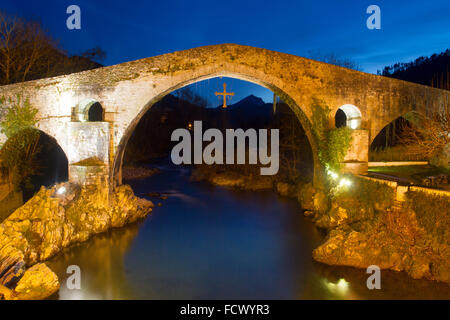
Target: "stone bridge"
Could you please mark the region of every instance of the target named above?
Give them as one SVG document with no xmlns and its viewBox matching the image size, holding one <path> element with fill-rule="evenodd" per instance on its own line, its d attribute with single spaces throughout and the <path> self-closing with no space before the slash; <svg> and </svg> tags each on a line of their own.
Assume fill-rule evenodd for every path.
<svg viewBox="0 0 450 320">
<path fill-rule="evenodd" d="M 142 116 L 156 102 L 172 91 L 195 82 L 215 77 L 232 77 L 256 83 L 273 91 L 287 103 L 296 114 L 308 137 L 313 151 L 316 171 L 319 167 L 316 144 L 312 130 L 312 106 L 314 99 L 322 100 L 331 108 L 330 125 L 334 125 L 334 116 L 339 108 L 347 115 L 347 123 L 354 131 L 353 144 L 346 158 L 347 162 L 353 162 L 363 169 L 368 159 L 368 147 L 377 134 L 391 121 L 411 111 L 415 111 L 427 115 L 449 104 L 450 92 L 348 69 L 292 55 L 246 46 L 231 44 L 222 44 L 191 49 L 68 75 L 14 84 L 0 87 L 0 97 L 15 99 L 19 95 L 40 110 L 38 128 L 56 139 L 69 160 L 69 180 L 83 183 L 90 179 L 96 179 L 96 173 L 90 174 L 88 167 L 82 165 L 83 160 L 98 157 L 104 165 L 104 178 L 113 186 L 121 184 L 121 165 L 128 139 Z M 96 107 L 100 112 L 101 122 L 90 122 L 95 116 Z M 4 142 L 5 136 L 0 141 Z"/>
</svg>

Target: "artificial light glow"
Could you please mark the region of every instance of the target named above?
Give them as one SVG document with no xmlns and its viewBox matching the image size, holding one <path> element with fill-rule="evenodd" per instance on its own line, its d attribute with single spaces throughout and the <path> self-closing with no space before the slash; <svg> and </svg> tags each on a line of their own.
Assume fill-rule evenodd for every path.
<svg viewBox="0 0 450 320">
<path fill-rule="evenodd" d="M 352 184 L 350 180 L 345 178 L 342 178 L 339 183 L 339 187 L 348 187 L 352 185 L 350 184 Z"/>
<path fill-rule="evenodd" d="M 356 119 L 354 119 L 350 121 L 350 125 L 351 129 L 357 129 L 358 127 L 358 120 Z"/>
<path fill-rule="evenodd" d="M 348 288 L 349 283 L 344 279 L 340 279 L 337 284 L 337 287 L 342 291 L 346 291 Z"/>
<path fill-rule="evenodd" d="M 332 283 L 325 280 L 325 284 L 329 291 L 335 294 L 337 294 L 344 295 L 348 293 L 349 288 L 349 284 L 345 279 L 341 278 L 337 283 Z"/>
<path fill-rule="evenodd" d="M 58 195 L 59 193 L 60 195 L 65 193 L 66 192 L 66 188 L 63 186 L 61 187 L 57 190 Z"/>
<path fill-rule="evenodd" d="M 336 175 L 336 173 L 332 171 L 328 171 L 328 173 L 331 177 L 331 178 L 335 180 L 339 177 L 337 173 Z"/>
</svg>

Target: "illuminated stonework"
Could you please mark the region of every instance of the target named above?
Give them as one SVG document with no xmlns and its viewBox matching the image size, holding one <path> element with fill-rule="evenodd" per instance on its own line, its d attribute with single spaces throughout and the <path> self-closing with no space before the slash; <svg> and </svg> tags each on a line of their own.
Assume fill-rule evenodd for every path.
<svg viewBox="0 0 450 320">
<path fill-rule="evenodd" d="M 104 109 L 104 120 L 112 125 L 108 147 L 97 144 L 99 149 L 108 148 L 108 166 L 116 184 L 121 184 L 121 166 L 126 143 L 143 114 L 157 101 L 174 90 L 198 81 L 220 76 L 232 77 L 253 82 L 270 89 L 288 103 L 298 117 L 310 141 L 314 156 L 315 168 L 319 166 L 316 144 L 311 129 L 313 99 L 320 99 L 331 108 L 331 118 L 341 106 L 350 105 L 357 106 L 361 116 L 356 122 L 350 123 L 350 127 L 367 131 L 367 146 L 388 123 L 411 110 L 424 114 L 442 108 L 450 99 L 450 92 L 420 85 L 356 71 L 287 54 L 252 47 L 230 44 L 223 44 L 196 48 L 63 76 L 32 81 L 0 87 L 0 97 L 13 97 L 20 94 L 40 110 L 39 129 L 56 139 L 66 154 L 79 154 L 84 152 L 80 144 L 74 152 L 74 142 L 70 137 L 71 121 L 86 121 L 86 110 L 82 105 L 87 101 L 97 101 Z M 366 151 L 365 138 L 355 140 L 365 144 L 352 146 Z M 364 162 L 368 155 L 364 155 L 352 160 Z M 85 148 L 90 149 L 95 143 L 92 139 Z"/>
</svg>

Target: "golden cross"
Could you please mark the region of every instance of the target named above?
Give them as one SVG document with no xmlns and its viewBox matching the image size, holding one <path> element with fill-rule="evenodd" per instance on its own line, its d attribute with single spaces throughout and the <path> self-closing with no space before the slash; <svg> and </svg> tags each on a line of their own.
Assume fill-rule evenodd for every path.
<svg viewBox="0 0 450 320">
<path fill-rule="evenodd" d="M 222 92 L 215 92 L 216 97 L 217 96 L 222 95 L 223 97 L 223 108 L 227 108 L 226 100 L 227 96 L 234 96 L 234 92 L 229 93 L 227 92 L 226 91 L 226 83 L 223 84 L 224 91 Z"/>
</svg>

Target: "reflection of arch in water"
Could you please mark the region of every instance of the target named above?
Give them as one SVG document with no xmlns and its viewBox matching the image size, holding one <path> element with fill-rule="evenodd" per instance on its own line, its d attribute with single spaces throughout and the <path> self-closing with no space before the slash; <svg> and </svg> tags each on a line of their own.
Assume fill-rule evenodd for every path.
<svg viewBox="0 0 450 320">
<path fill-rule="evenodd" d="M 127 278 L 127 271 L 124 265 L 126 255 L 132 246 L 133 242 L 139 232 L 140 223 L 135 223 L 121 228 L 114 229 L 109 232 L 93 236 L 88 242 L 82 243 L 68 251 L 64 251 L 53 258 L 48 263 L 49 267 L 58 275 L 61 283 L 65 283 L 70 275 L 67 272 L 67 267 L 74 264 L 80 267 L 82 273 L 80 290 L 69 290 L 66 286 L 62 286 L 58 293 L 51 298 L 59 298 L 65 300 L 110 299 L 134 299 L 133 290 L 129 285 L 129 281 Z"/>
</svg>

